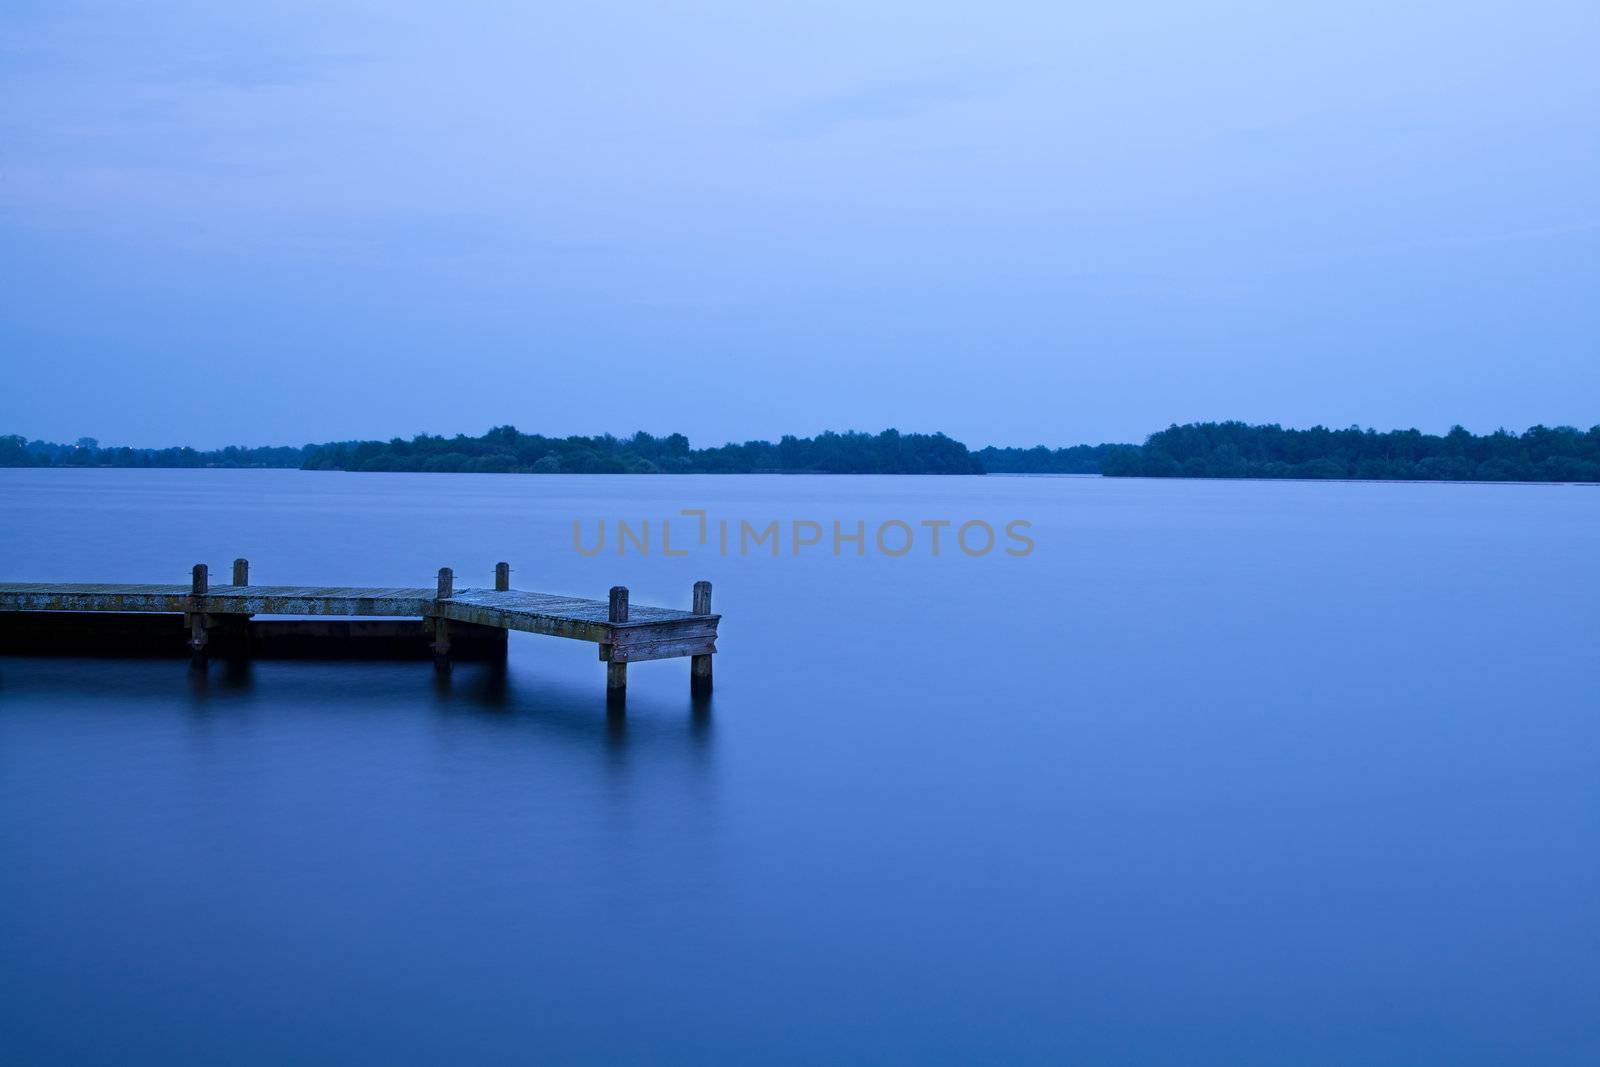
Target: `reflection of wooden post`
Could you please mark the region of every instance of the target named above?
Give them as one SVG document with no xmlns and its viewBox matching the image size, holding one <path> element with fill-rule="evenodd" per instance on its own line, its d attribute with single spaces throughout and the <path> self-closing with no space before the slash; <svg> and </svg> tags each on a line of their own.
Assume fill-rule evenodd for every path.
<svg viewBox="0 0 1600 1067">
<path fill-rule="evenodd" d="M 496 591 L 508 591 L 510 587 L 510 567 L 508 562 L 498 562 L 495 567 L 495 582 L 494 587 Z"/>
<path fill-rule="evenodd" d="M 616 586 L 611 588 L 609 596 L 608 619 L 611 623 L 623 623 L 628 621 L 629 611 L 628 603 L 629 593 L 626 587 Z M 608 661 L 607 672 L 607 697 L 624 695 L 627 683 L 627 662 Z"/>
<path fill-rule="evenodd" d="M 436 614 L 433 618 L 433 626 L 434 640 L 432 646 L 436 670 L 448 670 L 450 666 L 449 620 Z M 436 596 L 436 602 L 450 599 L 453 595 L 453 570 L 447 566 L 438 570 Z"/>
<path fill-rule="evenodd" d="M 196 661 L 203 661 L 207 654 L 206 648 L 208 641 L 206 630 L 204 599 L 208 592 L 208 565 L 203 563 L 196 563 L 192 569 L 191 600 L 191 610 L 188 615 L 190 630 L 189 646 L 193 657 Z"/>
<path fill-rule="evenodd" d="M 245 586 L 249 584 L 248 576 L 249 566 L 248 560 L 244 558 L 238 558 L 233 562 L 232 575 L 232 585 L 237 586 Z"/>
<path fill-rule="evenodd" d="M 691 656 L 691 691 L 697 693 L 709 692 L 713 684 L 712 654 Z M 702 580 L 695 583 L 693 590 L 692 613 L 696 615 L 711 615 L 711 582 Z"/>
</svg>

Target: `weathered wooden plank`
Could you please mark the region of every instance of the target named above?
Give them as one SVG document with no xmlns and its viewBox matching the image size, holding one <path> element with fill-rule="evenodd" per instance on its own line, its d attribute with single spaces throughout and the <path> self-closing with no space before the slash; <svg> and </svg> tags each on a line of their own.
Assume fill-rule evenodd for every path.
<svg viewBox="0 0 1600 1067">
<path fill-rule="evenodd" d="M 607 641 L 611 636 L 611 628 L 606 622 L 592 622 L 547 614 L 481 607 L 453 600 L 431 603 L 425 613 L 445 619 L 473 623 L 538 634 L 595 642 Z"/>
<path fill-rule="evenodd" d="M 187 595 L 192 591 L 189 583 L 180 584 L 43 582 L 15 582 L 11 583 L 0 583 L 0 594 L 38 593 L 89 594 L 138 594 L 155 595 L 178 594 Z"/>
<path fill-rule="evenodd" d="M 206 596 L 208 610 L 269 615 L 305 615 L 380 616 L 403 617 L 424 615 L 433 600 L 428 591 L 399 589 L 376 596 L 370 590 L 280 587 L 225 587 Z"/>
<path fill-rule="evenodd" d="M 717 633 L 716 621 L 692 616 L 684 619 L 651 624 L 647 626 L 617 627 L 612 630 L 609 641 L 620 646 L 664 640 L 676 640 L 714 638 Z"/>
<path fill-rule="evenodd" d="M 493 590 L 474 589 L 457 591 L 451 599 L 453 603 L 525 612 L 583 621 L 609 622 L 609 602 L 605 601 L 515 590 Z M 693 612 L 631 604 L 628 620 L 618 625 L 626 626 L 647 625 L 657 622 L 693 617 Z"/>
<path fill-rule="evenodd" d="M 370 596 L 326 596 L 309 589 L 298 595 L 291 594 L 234 592 L 235 587 L 218 587 L 202 598 L 206 610 L 216 613 L 243 614 L 384 616 L 406 617 L 423 615 L 432 598 L 409 596 L 378 597 Z M 187 590 L 181 593 L 76 593 L 58 589 L 47 592 L 0 591 L 0 610 L 16 611 L 159 612 L 184 612 L 192 609 L 195 602 Z"/>
<path fill-rule="evenodd" d="M 127 587 L 117 590 L 76 589 L 61 586 L 29 590 L 9 588 L 0 591 L 0 610 L 14 611 L 161 612 L 182 613 L 191 605 L 189 587 L 170 587 L 152 592 L 149 587 Z"/>
<path fill-rule="evenodd" d="M 599 645 L 599 658 L 604 661 L 616 663 L 711 655 L 715 653 L 715 637 L 709 638 L 667 639 L 656 641 L 642 641 L 623 646 L 605 644 Z"/>
<path fill-rule="evenodd" d="M 474 589 L 457 591 L 451 599 L 451 603 L 564 617 L 587 621 L 607 621 L 607 605 L 604 601 L 521 591 L 503 591 Z"/>
</svg>

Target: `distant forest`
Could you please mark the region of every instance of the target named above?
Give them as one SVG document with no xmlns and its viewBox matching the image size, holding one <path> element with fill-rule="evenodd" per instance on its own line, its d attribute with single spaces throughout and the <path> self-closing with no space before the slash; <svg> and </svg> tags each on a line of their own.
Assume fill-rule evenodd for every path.
<svg viewBox="0 0 1600 1067">
<path fill-rule="evenodd" d="M 786 435 L 777 442 L 755 441 L 694 450 L 684 434 L 547 437 L 501 425 L 478 437 L 421 435 L 387 441 L 348 441 L 298 447 L 230 447 L 222 449 L 102 447 L 91 437 L 66 445 L 0 435 L 0 467 L 264 467 L 321 470 L 494 473 L 579 473 L 1098 474 L 1114 477 L 1159 477 L 1531 481 L 1600 481 L 1600 428 L 1534 427 L 1519 435 L 1502 430 L 1479 437 L 1458 426 L 1443 436 L 1410 430 L 1381 433 L 1359 428 L 1294 430 L 1279 426 L 1224 422 L 1174 425 L 1147 438 L 1143 445 L 1081 445 L 1064 448 L 985 448 L 975 451 L 943 434 L 828 432 L 809 439 Z"/>
<path fill-rule="evenodd" d="M 986 472 L 1001 473 L 1058 474 L 1101 474 L 1103 458 L 1110 450 L 1131 447 L 1125 445 L 1099 444 L 1050 449 L 1042 445 L 1030 449 L 986 447 L 974 453 Z"/>
<path fill-rule="evenodd" d="M 694 450 L 682 433 L 658 437 L 650 434 L 554 437 L 522 433 L 512 426 L 500 426 L 478 437 L 419 435 L 408 440 L 338 442 L 300 447 L 228 448 L 218 450 L 103 448 L 93 438 L 82 438 L 73 446 L 26 440 L 16 435 L 0 437 L 0 466 L 167 467 L 285 467 L 315 470 L 497 473 L 788 473 L 982 474 L 986 471 L 965 445 L 942 434 L 902 434 L 892 428 L 879 434 L 826 432 L 813 438 L 785 436 L 776 443 L 755 441 Z"/>
<path fill-rule="evenodd" d="M 1600 424 L 1585 432 L 1571 427 L 1534 427 L 1519 435 L 1502 430 L 1479 436 L 1457 426 L 1441 437 L 1410 430 L 1381 433 L 1356 427 L 1340 430 L 1317 427 L 1306 430 L 1285 429 L 1275 424 L 1254 426 L 1239 422 L 1178 424 L 1150 436 L 1142 447 L 1125 446 L 1109 449 L 1102 458 L 1101 473 L 1115 477 L 1162 477 L 1518 481 L 1600 481 Z"/>
<path fill-rule="evenodd" d="M 105 467 L 172 468 L 222 467 L 235 468 L 299 468 L 311 447 L 230 447 L 202 452 L 189 447 L 150 448 L 102 447 L 95 438 L 85 437 L 70 445 L 35 440 L 29 441 L 18 435 L 0 435 L 0 467 Z"/>
</svg>

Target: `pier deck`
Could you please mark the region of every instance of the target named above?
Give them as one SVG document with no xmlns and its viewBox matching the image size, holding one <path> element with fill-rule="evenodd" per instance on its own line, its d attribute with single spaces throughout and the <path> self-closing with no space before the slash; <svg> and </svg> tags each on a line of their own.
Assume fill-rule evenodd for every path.
<svg viewBox="0 0 1600 1067">
<path fill-rule="evenodd" d="M 691 657 L 691 677 L 696 690 L 709 689 L 719 616 L 710 612 L 710 583 L 696 583 L 691 611 L 629 604 L 627 589 L 614 586 L 607 601 L 510 589 L 508 564 L 495 567 L 495 588 L 454 588 L 453 571 L 441 568 L 436 587 L 346 587 L 249 585 L 247 560 L 234 563 L 235 584 L 210 586 L 207 566 L 195 565 L 190 584 L 0 583 L 0 646 L 38 651 L 43 643 L 58 651 L 148 651 L 172 645 L 160 635 L 176 633 L 180 616 L 189 653 L 201 661 L 215 650 L 226 654 L 415 655 L 424 650 L 445 670 L 452 659 L 504 655 L 506 633 L 512 630 L 592 642 L 608 666 L 608 692 L 625 689 L 627 662 Z M 151 614 L 169 616 L 165 625 L 131 617 Z M 255 616 L 299 616 L 307 619 L 258 621 Z M 387 623 L 352 621 L 331 625 L 329 617 L 348 620 L 393 620 Z"/>
</svg>

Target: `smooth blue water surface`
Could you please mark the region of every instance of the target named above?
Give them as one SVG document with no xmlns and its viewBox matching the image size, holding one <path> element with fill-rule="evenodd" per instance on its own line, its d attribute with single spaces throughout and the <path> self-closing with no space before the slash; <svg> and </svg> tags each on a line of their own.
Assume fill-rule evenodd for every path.
<svg viewBox="0 0 1600 1067">
<path fill-rule="evenodd" d="M 608 715 L 594 645 L 514 634 L 507 669 L 462 664 L 443 682 L 424 664 L 260 662 L 191 674 L 185 661 L 0 657 L 0 1059 L 10 1063 L 961 1062 L 1128 1064 L 1596 1064 L 1600 1047 L 1600 488 L 1567 486 L 1151 481 L 1076 478 L 548 477 L 229 471 L 0 470 L 0 580 L 186 581 L 191 563 L 249 557 L 260 584 L 430 585 L 441 564 L 479 585 L 507 558 L 517 586 L 594 596 L 626 583 L 635 602 L 687 607 L 693 580 L 710 578 L 723 622 L 710 708 L 692 705 L 684 660 L 633 666 L 627 715 Z M 1031 520 L 1033 555 L 800 555 L 581 556 L 571 548 L 572 519 L 661 519 L 695 506 L 734 520 Z"/>
</svg>

